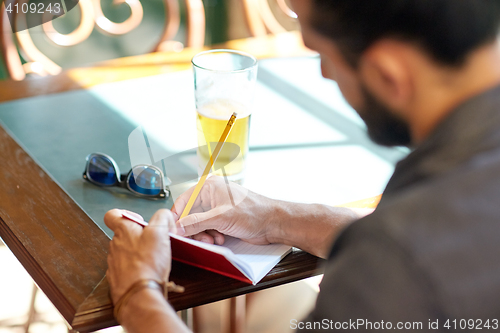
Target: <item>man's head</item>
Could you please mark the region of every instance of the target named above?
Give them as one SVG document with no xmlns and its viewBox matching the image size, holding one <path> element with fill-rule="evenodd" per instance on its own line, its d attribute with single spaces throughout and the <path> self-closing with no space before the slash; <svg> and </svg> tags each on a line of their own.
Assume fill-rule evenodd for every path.
<svg viewBox="0 0 500 333">
<path fill-rule="evenodd" d="M 497 69 L 492 69 L 491 73 L 477 73 L 477 68 L 482 68 L 479 63 L 488 59 L 485 54 L 475 56 L 482 48 L 495 42 L 500 24 L 500 0 L 294 0 L 293 5 L 299 16 L 306 45 L 321 53 L 323 76 L 336 80 L 346 99 L 358 112 L 367 124 L 370 136 L 378 143 L 388 145 L 405 145 L 422 139 L 443 116 L 439 113 L 447 111 L 462 99 L 491 85 L 500 78 L 492 75 Z M 483 79 L 474 76 L 474 68 L 476 76 L 482 75 Z"/>
</svg>

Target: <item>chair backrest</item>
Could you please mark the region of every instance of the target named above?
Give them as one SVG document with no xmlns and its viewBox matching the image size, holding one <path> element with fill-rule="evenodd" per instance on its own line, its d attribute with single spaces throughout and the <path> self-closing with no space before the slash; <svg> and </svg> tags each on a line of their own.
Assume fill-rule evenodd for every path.
<svg viewBox="0 0 500 333">
<path fill-rule="evenodd" d="M 62 33 L 58 32 L 51 21 L 42 24 L 43 32 L 52 43 L 61 47 L 72 47 L 88 39 L 95 27 L 102 33 L 112 36 L 125 35 L 138 27 L 144 18 L 143 6 L 139 0 L 113 0 L 114 5 L 125 4 L 129 6 L 130 14 L 126 20 L 120 23 L 113 22 L 103 13 L 101 0 L 79 0 L 78 5 L 80 12 L 79 26 L 69 33 Z M 54 75 L 60 73 L 62 68 L 41 51 L 34 42 L 29 29 L 13 32 L 5 6 L 5 2 L 3 2 L 0 9 L 0 28 L 2 32 L 0 36 L 0 46 L 5 65 L 10 77 L 15 80 L 23 80 L 29 72 L 41 75 Z M 204 45 L 205 33 L 205 13 L 202 0 L 183 0 L 186 13 L 185 46 L 191 47 L 200 47 Z M 179 30 L 181 19 L 181 12 L 179 0 L 162 0 L 165 8 L 165 26 L 161 37 L 151 51 L 157 51 L 178 50 L 184 47 L 182 43 L 173 40 Z M 26 26 L 26 15 L 21 10 L 15 17 L 17 26 Z M 16 0 L 20 7 L 30 0 Z"/>
<path fill-rule="evenodd" d="M 245 18 L 250 34 L 255 37 L 265 35 L 269 33 L 276 34 L 284 32 L 293 29 L 298 29 L 297 16 L 285 0 L 242 0 Z"/>
</svg>

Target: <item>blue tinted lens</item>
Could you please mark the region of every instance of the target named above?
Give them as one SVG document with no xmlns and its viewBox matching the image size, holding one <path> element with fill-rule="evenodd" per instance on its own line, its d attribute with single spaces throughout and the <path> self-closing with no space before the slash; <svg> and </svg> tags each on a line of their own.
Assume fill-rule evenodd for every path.
<svg viewBox="0 0 500 333">
<path fill-rule="evenodd" d="M 154 196 L 160 194 L 162 187 L 162 177 L 161 173 L 157 170 L 150 167 L 144 166 L 139 166 L 133 168 L 132 174 L 128 177 L 128 184 L 132 190 L 140 194 Z"/>
<path fill-rule="evenodd" d="M 88 175 L 92 181 L 104 185 L 111 185 L 115 184 L 117 179 L 116 171 L 111 161 L 107 157 L 97 155 L 93 155 L 89 161 L 88 171 Z"/>
</svg>

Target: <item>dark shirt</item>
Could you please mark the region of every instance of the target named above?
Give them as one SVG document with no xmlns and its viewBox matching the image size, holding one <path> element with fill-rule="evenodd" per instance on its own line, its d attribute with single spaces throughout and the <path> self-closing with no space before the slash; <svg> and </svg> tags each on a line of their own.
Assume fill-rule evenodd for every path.
<svg viewBox="0 0 500 333">
<path fill-rule="evenodd" d="M 417 331 L 431 331 L 428 325 L 438 323 L 439 332 L 468 331 L 472 328 L 483 327 L 482 331 L 499 331 L 500 307 L 500 86 L 467 101 L 453 111 L 433 132 L 430 136 L 402 161 L 397 164 L 396 169 L 385 190 L 381 202 L 374 213 L 354 223 L 341 233 L 332 248 L 315 310 L 306 319 L 290 322 L 292 328 L 303 327 L 319 322 L 323 324 L 322 329 L 316 324 L 316 331 L 321 332 L 342 324 L 344 328 L 375 331 L 374 325 L 390 322 L 393 331 L 400 322 L 408 326 L 421 322 L 422 326 L 411 326 Z M 352 322 L 363 323 L 371 322 L 372 326 L 353 326 Z"/>
</svg>

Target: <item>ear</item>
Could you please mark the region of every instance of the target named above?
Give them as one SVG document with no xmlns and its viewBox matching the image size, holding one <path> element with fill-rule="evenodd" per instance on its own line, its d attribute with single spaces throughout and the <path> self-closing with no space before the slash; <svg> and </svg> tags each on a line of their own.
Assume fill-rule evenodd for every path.
<svg viewBox="0 0 500 333">
<path fill-rule="evenodd" d="M 361 78 L 369 90 L 386 105 L 394 110 L 407 110 L 409 107 L 413 98 L 414 90 L 412 72 L 409 65 L 410 59 L 404 49 L 409 47 L 403 43 L 392 40 L 380 40 L 373 45 L 361 56 L 359 64 L 359 69 Z"/>
</svg>

